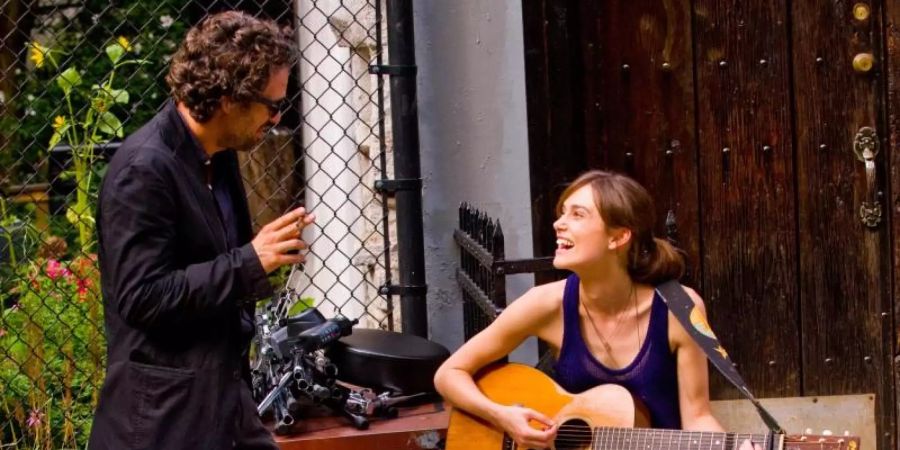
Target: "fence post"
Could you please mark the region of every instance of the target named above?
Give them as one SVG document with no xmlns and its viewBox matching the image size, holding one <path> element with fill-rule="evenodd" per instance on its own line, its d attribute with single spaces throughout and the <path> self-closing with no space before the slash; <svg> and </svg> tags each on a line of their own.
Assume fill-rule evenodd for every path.
<svg viewBox="0 0 900 450">
<path fill-rule="evenodd" d="M 397 180 L 408 181 L 421 180 L 418 125 L 412 4 L 411 0 L 392 0 L 387 2 L 388 50 L 390 64 L 393 70 L 390 80 L 391 113 L 394 143 L 394 173 Z M 428 332 L 425 287 L 425 273 L 421 183 L 418 188 L 397 190 L 396 196 L 398 247 L 399 258 L 398 262 L 403 333 L 426 337 Z"/>
<path fill-rule="evenodd" d="M 489 239 L 491 250 L 495 263 L 493 269 L 492 280 L 493 290 L 491 297 L 495 305 L 500 308 L 504 308 L 507 306 L 506 289 L 506 276 L 504 267 L 496 263 L 499 261 L 505 261 L 505 242 L 499 219 L 497 219 Z"/>
</svg>

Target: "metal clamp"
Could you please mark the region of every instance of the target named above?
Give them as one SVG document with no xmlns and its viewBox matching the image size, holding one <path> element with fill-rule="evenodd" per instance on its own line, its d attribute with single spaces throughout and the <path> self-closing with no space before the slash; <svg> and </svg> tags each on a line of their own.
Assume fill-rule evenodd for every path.
<svg viewBox="0 0 900 450">
<path fill-rule="evenodd" d="M 370 65 L 368 68 L 368 73 L 375 75 L 404 76 L 415 76 L 417 73 L 417 66 L 413 65 Z"/>
<path fill-rule="evenodd" d="M 375 190 L 383 194 L 391 195 L 399 191 L 417 191 L 422 189 L 422 178 L 417 178 L 415 179 L 380 179 L 375 181 L 374 186 Z"/>
<path fill-rule="evenodd" d="M 379 294 L 384 296 L 393 295 L 397 295 L 404 296 L 402 295 L 425 296 L 427 293 L 427 285 L 390 285 L 386 284 L 379 287 Z"/>
<path fill-rule="evenodd" d="M 864 163 L 866 175 L 866 199 L 862 203 L 859 210 L 860 219 L 868 228 L 875 228 L 880 224 L 883 214 L 881 205 L 878 201 L 878 194 L 877 190 L 875 158 L 879 151 L 878 138 L 876 131 L 870 127 L 861 127 L 855 136 L 853 146 L 853 150 L 859 160 Z"/>
</svg>

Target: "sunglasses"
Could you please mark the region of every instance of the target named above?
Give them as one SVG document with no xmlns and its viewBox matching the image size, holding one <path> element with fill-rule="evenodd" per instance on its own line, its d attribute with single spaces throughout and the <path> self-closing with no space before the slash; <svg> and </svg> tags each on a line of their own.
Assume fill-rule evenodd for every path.
<svg viewBox="0 0 900 450">
<path fill-rule="evenodd" d="M 289 99 L 285 97 L 281 99 L 277 100 L 272 100 L 259 95 L 254 98 L 253 101 L 261 104 L 267 107 L 271 118 L 277 115 L 286 111 L 290 107 L 290 103 Z"/>
</svg>

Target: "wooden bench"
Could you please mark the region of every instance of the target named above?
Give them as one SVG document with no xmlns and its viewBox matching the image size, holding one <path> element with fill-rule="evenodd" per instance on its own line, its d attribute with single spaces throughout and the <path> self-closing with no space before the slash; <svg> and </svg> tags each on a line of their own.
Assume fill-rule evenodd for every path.
<svg viewBox="0 0 900 450">
<path fill-rule="evenodd" d="M 372 419 L 368 430 L 358 430 L 348 424 L 345 419 L 338 417 L 327 417 L 302 419 L 298 427 L 300 433 L 292 436 L 276 436 L 276 442 L 282 450 L 430 450 L 442 448 L 442 443 L 446 435 L 449 413 L 442 403 L 432 403 L 413 407 L 398 408 L 398 417 L 393 419 Z"/>
</svg>

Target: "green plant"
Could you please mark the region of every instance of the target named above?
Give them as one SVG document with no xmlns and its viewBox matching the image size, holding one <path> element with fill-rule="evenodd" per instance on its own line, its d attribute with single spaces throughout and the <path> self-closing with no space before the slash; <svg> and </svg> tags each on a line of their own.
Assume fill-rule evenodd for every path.
<svg viewBox="0 0 900 450">
<path fill-rule="evenodd" d="M 74 178 L 75 184 L 76 201 L 66 212 L 67 219 L 78 228 L 78 236 L 81 252 L 88 253 L 92 250 L 94 236 L 93 189 L 96 156 L 95 151 L 96 146 L 108 142 L 112 137 L 122 138 L 124 133 L 121 120 L 111 109 L 112 105 L 129 103 L 130 96 L 126 88 L 115 88 L 116 73 L 127 65 L 146 63 L 144 60 L 127 58 L 128 53 L 134 50 L 128 38 L 121 36 L 105 47 L 105 53 L 112 65 L 108 73 L 98 82 L 85 89 L 85 81 L 77 67 L 70 66 L 60 72 L 55 78 L 56 85 L 63 91 L 64 112 L 54 118 L 52 125 L 54 131 L 49 140 L 48 146 L 50 150 L 62 142 L 67 143 L 71 149 L 72 169 L 63 173 L 64 177 Z M 48 65 L 57 71 L 61 70 L 51 49 L 33 41 L 30 45 L 30 58 L 38 68 Z M 87 106 L 77 110 L 74 106 L 79 99 Z"/>
<path fill-rule="evenodd" d="M 0 445 L 14 445 L 19 448 L 53 449 L 83 447 L 86 442 L 101 381 L 105 343 L 99 327 L 102 322 L 102 307 L 98 292 L 99 274 L 95 257 L 80 257 L 67 261 L 50 259 L 23 266 L 19 273 L 18 298 L 14 306 L 3 310 L 0 319 L 0 379 L 5 380 L 0 386 L 0 423 L 6 424 L 0 430 Z"/>
<path fill-rule="evenodd" d="M 37 21 L 40 27 L 16 31 L 37 38 L 23 49 L 28 62 L 7 73 L 16 85 L 5 94 L 7 114 L 0 116 L 0 184 L 58 183 L 54 192 L 72 192 L 71 197 L 54 199 L 66 205 L 65 215 L 52 213 L 46 230 L 29 223 L 34 205 L 0 203 L 0 222 L 9 226 L 21 224 L 30 233 L 28 246 L 16 246 L 13 264 L 0 264 L 0 449 L 60 449 L 85 448 L 105 366 L 105 343 L 98 269 L 93 255 L 95 194 L 105 166 L 99 154 L 100 145 L 128 134 L 147 121 L 167 97 L 163 80 L 167 59 L 188 27 L 182 17 L 184 2 L 177 0 L 112 4 L 107 0 L 85 0 L 69 10 L 65 21 Z M 48 150 L 64 143 L 71 147 L 71 163 L 58 179 L 49 173 Z"/>
<path fill-rule="evenodd" d="M 110 2 L 106 0 L 82 0 L 77 8 L 69 9 L 66 20 L 41 20 L 34 29 L 16 29 L 17 33 L 39 37 L 42 45 L 56 50 L 57 62 L 64 67 L 78 67 L 84 80 L 100 80 L 109 73 L 112 63 L 102 54 L 110 36 L 128 36 L 133 51 L 128 54 L 150 62 L 138 69 L 122 72 L 119 79 L 127 85 L 132 98 L 130 105 L 111 105 L 111 110 L 122 119 L 123 134 L 128 135 L 152 117 L 168 95 L 164 80 L 168 59 L 185 33 L 189 24 L 205 12 L 180 0 L 160 0 L 153 2 Z M 29 54 L 21 56 L 20 61 L 29 61 L 6 73 L 15 86 L 5 94 L 5 105 L 9 114 L 0 115 L 0 182 L 15 184 L 49 181 L 46 145 L 54 131 L 51 126 L 53 118 L 64 113 L 65 105 L 61 89 L 54 81 L 56 73 L 36 67 Z M 32 47 L 26 46 L 23 50 L 30 53 Z M 81 109 L 83 105 L 75 103 L 75 109 Z"/>
</svg>

